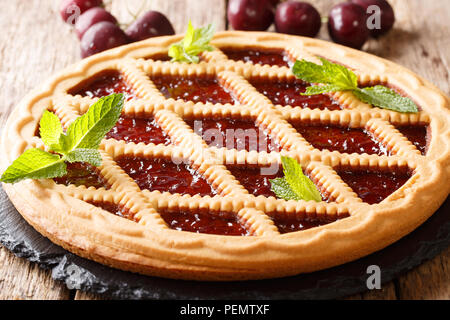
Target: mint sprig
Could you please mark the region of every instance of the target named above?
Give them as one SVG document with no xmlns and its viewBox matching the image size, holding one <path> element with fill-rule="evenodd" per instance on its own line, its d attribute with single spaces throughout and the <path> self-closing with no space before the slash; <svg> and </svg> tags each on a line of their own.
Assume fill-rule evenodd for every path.
<svg viewBox="0 0 450 320">
<path fill-rule="evenodd" d="M 195 29 L 190 21 L 189 21 L 187 30 L 184 39 L 177 43 L 171 45 L 169 49 L 169 55 L 172 59 L 172 62 L 177 61 L 181 62 L 196 63 L 200 62 L 199 54 L 205 51 L 213 51 L 214 49 L 209 43 L 214 35 L 215 31 L 214 25 L 210 24 L 205 27 Z"/>
<path fill-rule="evenodd" d="M 418 112 L 418 109 L 415 103 L 411 99 L 402 96 L 397 93 L 391 89 L 381 85 L 376 85 L 378 86 L 364 88 L 356 90 L 353 92 L 358 99 L 371 105 L 399 112 Z"/>
<path fill-rule="evenodd" d="M 357 76 L 352 71 L 341 65 L 335 64 L 321 57 L 322 65 L 317 64 L 304 60 L 300 61 L 296 61 L 292 68 L 294 75 L 303 80 L 312 83 L 317 83 L 326 84 L 331 87 L 335 87 L 341 90 L 350 90 L 358 87 Z"/>
<path fill-rule="evenodd" d="M 39 128 L 41 139 L 46 146 L 57 148 L 59 144 L 60 138 L 63 133 L 63 129 L 60 121 L 58 117 L 53 113 L 46 110 L 43 114 L 40 121 Z"/>
<path fill-rule="evenodd" d="M 59 155 L 53 154 L 37 148 L 27 149 L 18 159 L 13 162 L 3 174 L 0 180 L 5 183 L 15 183 L 25 179 L 39 179 L 60 177 L 66 175 L 66 165 Z"/>
<path fill-rule="evenodd" d="M 114 94 L 103 97 L 93 104 L 85 114 L 77 118 L 68 128 L 65 134 L 60 121 L 56 115 L 48 111 L 45 111 L 40 121 L 40 131 L 41 139 L 48 148 L 50 152 L 37 148 L 28 149 L 8 167 L 1 177 L 0 181 L 6 183 L 15 183 L 25 179 L 40 179 L 61 177 L 67 174 L 66 162 L 85 162 L 95 166 L 100 166 L 102 161 L 101 155 L 98 150 L 101 141 L 105 136 L 114 126 L 119 118 L 124 104 L 124 94 Z"/>
<path fill-rule="evenodd" d="M 385 86 L 379 85 L 373 87 L 359 88 L 356 73 L 341 65 L 333 63 L 323 58 L 320 58 L 322 65 L 316 64 L 305 60 L 297 61 L 292 68 L 292 71 L 296 77 L 304 81 L 322 85 L 316 85 L 308 87 L 303 95 L 316 95 L 330 92 L 347 91 L 352 91 L 355 96 L 363 102 L 381 108 L 404 113 L 418 113 L 418 106 L 409 98 L 401 96 L 393 90 Z"/>
<path fill-rule="evenodd" d="M 270 180 L 271 184 L 271 189 L 277 196 L 279 198 L 286 200 L 300 200 L 321 202 L 322 198 L 320 193 L 312 181 L 304 174 L 301 166 L 295 159 L 282 156 L 281 158 L 283 169 L 284 177 Z"/>
</svg>

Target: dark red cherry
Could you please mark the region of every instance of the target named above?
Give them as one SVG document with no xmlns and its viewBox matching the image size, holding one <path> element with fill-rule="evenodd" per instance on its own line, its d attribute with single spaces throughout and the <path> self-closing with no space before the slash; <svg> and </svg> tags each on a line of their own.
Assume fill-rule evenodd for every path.
<svg viewBox="0 0 450 320">
<path fill-rule="evenodd" d="M 228 19 L 233 29 L 237 30 L 256 31 L 263 31 L 267 30 L 274 20 L 273 6 L 270 0 L 230 0 L 228 4 L 228 9 L 227 13 Z"/>
<path fill-rule="evenodd" d="M 391 30 L 395 22 L 395 14 L 393 9 L 391 5 L 385 0 L 352 0 L 350 1 L 362 7 L 366 13 L 367 17 L 367 25 L 370 31 L 370 34 L 374 37 L 378 37 L 386 33 Z M 370 7 L 375 6 L 377 7 Z"/>
<path fill-rule="evenodd" d="M 290 34 L 311 37 L 315 37 L 320 30 L 322 22 L 321 21 L 321 17 L 318 11 L 311 5 L 309 3 L 293 1 L 289 1 L 281 3 L 277 8 L 275 18 L 275 24 L 277 32 Z"/>
<path fill-rule="evenodd" d="M 89 9 L 94 7 L 98 7 L 103 6 L 103 0 L 62 0 L 60 4 L 60 13 L 63 20 L 68 23 L 74 25 L 78 19 L 80 15 Z"/>
<path fill-rule="evenodd" d="M 360 49 L 368 39 L 370 34 L 366 24 L 366 15 L 364 10 L 359 6 L 353 3 L 347 2 L 336 5 L 332 8 L 329 15 L 328 27 L 330 36 L 334 41 L 340 44 L 354 48 Z"/>
<path fill-rule="evenodd" d="M 75 32 L 80 40 L 84 34 L 90 27 L 99 22 L 104 21 L 108 21 L 117 24 L 117 20 L 114 16 L 104 9 L 99 7 L 95 7 L 88 10 L 81 15 L 77 21 L 75 27 Z"/>
<path fill-rule="evenodd" d="M 127 35 L 131 41 L 138 41 L 157 36 L 170 35 L 175 34 L 174 28 L 170 22 L 165 15 L 159 12 L 155 11 L 149 11 L 142 15 L 128 27 L 126 31 Z"/>
<path fill-rule="evenodd" d="M 84 34 L 81 40 L 81 54 L 83 58 L 84 58 L 97 53 L 128 43 L 128 39 L 125 33 L 115 24 L 111 22 L 107 21 L 102 21 L 90 27 Z"/>
</svg>

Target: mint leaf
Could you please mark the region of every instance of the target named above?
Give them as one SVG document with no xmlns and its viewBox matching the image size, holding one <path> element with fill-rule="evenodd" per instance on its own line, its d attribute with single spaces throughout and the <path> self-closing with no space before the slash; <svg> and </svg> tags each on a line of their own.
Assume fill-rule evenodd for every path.
<svg viewBox="0 0 450 320">
<path fill-rule="evenodd" d="M 101 165 L 102 161 L 101 155 L 97 149 L 75 149 L 75 150 L 67 154 L 64 158 L 66 161 L 71 163 L 76 162 L 85 162 L 97 167 Z"/>
<path fill-rule="evenodd" d="M 292 68 L 292 71 L 296 77 L 304 81 L 323 85 L 317 85 L 308 87 L 302 95 L 316 95 L 330 92 L 347 91 L 352 91 L 357 98 L 364 102 L 380 108 L 406 113 L 414 113 L 418 112 L 418 107 L 410 98 L 403 97 L 391 89 L 381 85 L 362 89 L 358 88 L 358 80 L 356 74 L 347 68 L 341 65 L 333 63 L 325 59 L 321 58 L 322 66 L 305 60 L 297 61 Z"/>
<path fill-rule="evenodd" d="M 169 49 L 169 56 L 172 57 L 172 61 L 176 61 L 192 63 L 198 63 L 200 59 L 198 55 L 204 51 L 211 51 L 215 49 L 209 45 L 209 43 L 214 35 L 215 29 L 214 25 L 210 24 L 206 27 L 195 29 L 192 25 L 191 21 L 189 21 L 187 30 L 184 39 L 179 42 L 172 45 Z"/>
<path fill-rule="evenodd" d="M 323 64 L 324 73 L 330 76 L 335 79 L 327 83 L 342 87 L 343 88 L 356 88 L 358 85 L 358 80 L 357 76 L 354 72 L 342 65 L 333 63 L 325 59 L 320 58 Z"/>
<path fill-rule="evenodd" d="M 45 145 L 46 145 L 52 150 L 58 148 L 60 137 L 63 133 L 63 129 L 60 121 L 58 117 L 53 113 L 46 110 L 43 114 L 40 121 L 39 128 L 41 138 Z"/>
<path fill-rule="evenodd" d="M 180 42 L 178 43 L 172 44 L 169 48 L 168 54 L 171 58 L 172 56 L 172 62 L 177 61 L 182 61 L 184 54 L 183 44 Z"/>
<path fill-rule="evenodd" d="M 40 134 L 45 145 L 58 154 L 50 153 L 36 148 L 27 150 L 6 169 L 2 176 L 0 181 L 7 183 L 14 183 L 24 179 L 39 179 L 60 177 L 67 174 L 67 168 L 65 162 L 85 162 L 95 166 L 100 166 L 102 161 L 101 155 L 98 150 L 101 141 L 116 123 L 121 113 L 124 102 L 124 94 L 113 94 L 108 96 L 100 98 L 96 103 L 94 103 L 84 115 L 77 118 L 69 127 L 66 134 L 64 134 L 60 121 L 52 112 L 45 111 L 40 122 Z"/>
<path fill-rule="evenodd" d="M 57 153 L 62 154 L 66 154 L 66 150 L 67 150 L 70 148 L 71 142 L 69 138 L 66 134 L 62 133 L 59 138 L 59 142 L 56 144 L 55 144 L 48 146 L 51 150 Z"/>
<path fill-rule="evenodd" d="M 285 177 L 284 178 L 271 180 L 272 185 L 271 188 L 274 193 L 279 197 L 286 200 L 303 200 L 308 201 L 313 200 L 317 202 L 321 202 L 322 198 L 320 193 L 312 181 L 308 177 L 304 175 L 300 164 L 294 159 L 282 156 L 281 158 Z"/>
<path fill-rule="evenodd" d="M 320 194 L 313 182 L 306 176 L 303 173 L 301 166 L 295 159 L 287 157 L 281 157 L 285 178 L 288 183 L 293 191 L 302 199 L 307 201 L 312 200 L 319 202 L 323 201 Z"/>
<path fill-rule="evenodd" d="M 86 113 L 75 120 L 69 127 L 67 131 L 67 145 L 65 149 L 65 154 L 68 154 L 76 149 L 98 149 L 102 139 L 114 126 L 119 118 L 121 113 L 124 101 L 124 94 L 113 94 L 102 98 L 92 105 Z"/>
<path fill-rule="evenodd" d="M 191 22 L 189 22 L 188 27 L 187 37 L 184 38 L 183 44 L 184 48 L 188 49 L 187 52 L 190 53 L 197 52 L 201 49 L 206 48 L 212 51 L 213 47 L 208 44 L 212 39 L 214 35 L 215 31 L 214 25 L 210 24 L 208 26 L 196 29 L 193 28 Z"/>
<path fill-rule="evenodd" d="M 300 94 L 306 96 L 311 95 L 316 95 L 325 93 L 341 91 L 341 87 L 335 85 L 329 84 L 328 85 L 318 86 L 312 86 L 307 88 L 305 92 Z"/>
<path fill-rule="evenodd" d="M 300 61 L 296 61 L 292 69 L 292 71 L 297 78 L 310 83 L 330 84 L 332 89 L 335 91 L 340 91 L 351 90 L 357 88 L 357 76 L 350 70 L 340 65 L 332 63 L 325 59 L 321 58 L 322 66 L 305 60 Z"/>
<path fill-rule="evenodd" d="M 354 90 L 353 92 L 361 101 L 371 105 L 385 109 L 406 113 L 417 113 L 418 109 L 417 105 L 410 99 L 406 97 L 401 96 L 393 90 L 384 86 L 378 85 L 377 86 Z"/>
<path fill-rule="evenodd" d="M 286 200 L 301 200 L 301 198 L 294 192 L 285 178 L 278 178 L 270 180 L 271 186 L 271 190 L 275 193 L 278 198 Z"/>
<path fill-rule="evenodd" d="M 27 150 L 17 159 L 11 164 L 3 174 L 0 181 L 7 183 L 15 183 L 25 179 L 41 179 L 59 177 L 63 176 L 67 173 L 66 169 L 66 165 L 58 155 L 52 154 L 37 148 Z"/>
</svg>

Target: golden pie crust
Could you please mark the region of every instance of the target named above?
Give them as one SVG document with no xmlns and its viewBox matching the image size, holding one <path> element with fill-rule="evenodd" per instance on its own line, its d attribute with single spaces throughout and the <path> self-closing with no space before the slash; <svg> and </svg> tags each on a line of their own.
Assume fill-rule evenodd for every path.
<svg viewBox="0 0 450 320">
<path fill-rule="evenodd" d="M 67 91 L 104 70 L 119 70 L 140 99 L 127 101 L 123 111 L 128 114 L 151 114 L 171 138 L 173 144 L 168 146 L 127 143 L 111 139 L 103 140 L 101 147 L 103 163 L 99 170 L 111 187 L 107 190 L 56 184 L 53 180 L 29 180 L 3 186 L 16 208 L 34 228 L 54 242 L 78 255 L 117 268 L 154 276 L 182 279 L 207 280 L 242 280 L 281 277 L 324 269 L 354 260 L 386 247 L 414 230 L 435 212 L 448 196 L 450 189 L 450 121 L 449 98 L 428 82 L 401 66 L 368 54 L 324 41 L 278 34 L 250 32 L 219 32 L 212 41 L 217 50 L 203 54 L 201 63 L 195 65 L 157 61 L 150 58 L 166 53 L 171 44 L 180 40 L 182 36 L 159 37 L 121 47 L 93 56 L 67 68 L 25 97 L 9 117 L 1 139 L 1 172 L 28 147 L 44 147 L 35 132 L 43 110 L 49 109 L 55 112 L 66 126 L 89 107 L 96 99 L 69 95 Z M 404 114 L 372 107 L 361 102 L 348 92 L 335 94 L 334 98 L 346 108 L 339 111 L 316 110 L 277 106 L 255 90 L 246 79 L 254 77 L 265 79 L 294 79 L 289 68 L 230 61 L 219 49 L 224 48 L 282 48 L 292 59 L 306 59 L 317 63 L 320 56 L 346 65 L 355 71 L 361 84 L 388 83 L 413 99 L 422 108 L 418 114 Z M 280 154 L 296 158 L 311 174 L 313 180 L 336 201 L 331 203 L 322 202 L 288 201 L 249 194 L 223 165 L 230 162 L 263 165 L 280 162 Z M 190 160 L 221 194 L 213 197 L 206 197 L 144 191 L 113 161 L 121 155 L 163 156 Z M 282 147 L 281 153 L 251 152 L 209 147 L 181 118 L 192 115 L 214 115 L 251 117 L 264 126 Z M 315 149 L 285 121 L 293 119 L 365 127 L 394 152 L 392 156 L 345 154 Z M 240 106 L 196 103 L 164 98 L 150 80 L 147 75 L 215 75 L 240 101 Z M 157 212 L 167 208 L 234 212 L 248 227 L 254 236 L 223 236 L 171 230 Z M 346 167 L 390 170 L 407 167 L 415 172 L 409 181 L 379 204 L 371 205 L 363 202 L 341 179 L 333 168 Z M 268 214 L 273 212 L 290 215 L 325 216 L 350 216 L 330 224 L 299 232 L 280 234 Z M 425 157 L 392 124 L 428 124 L 431 132 Z M 134 215 L 134 221 L 116 216 L 86 201 L 103 201 L 122 205 Z"/>
</svg>

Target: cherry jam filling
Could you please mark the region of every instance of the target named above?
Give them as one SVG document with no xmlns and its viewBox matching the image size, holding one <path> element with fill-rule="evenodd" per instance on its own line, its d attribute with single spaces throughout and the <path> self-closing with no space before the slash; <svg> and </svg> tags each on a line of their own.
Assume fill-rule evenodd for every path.
<svg viewBox="0 0 450 320">
<path fill-rule="evenodd" d="M 280 151 L 281 147 L 267 134 L 267 132 L 260 127 L 252 120 L 236 119 L 187 119 L 186 122 L 197 134 L 201 136 L 210 147 L 222 148 L 252 151 L 254 150 L 260 152 L 264 151 L 269 152 L 276 151 Z"/>
<path fill-rule="evenodd" d="M 191 212 L 183 210 L 165 210 L 160 212 L 161 216 L 170 228 L 174 230 L 209 234 L 233 236 L 247 236 L 251 234 L 239 220 L 235 214 L 228 212 Z"/>
<path fill-rule="evenodd" d="M 156 77 L 152 77 L 151 79 L 155 85 L 166 98 L 181 99 L 187 101 L 200 102 L 204 103 L 235 104 L 235 100 L 227 89 L 221 86 L 217 78 L 199 77 L 169 76 L 158 76 Z"/>
<path fill-rule="evenodd" d="M 293 214 L 269 214 L 269 215 L 281 234 L 289 233 L 294 232 L 301 231 L 329 224 L 342 219 L 349 217 L 349 215 L 347 214 L 340 215 L 336 217 L 307 217 L 299 217 Z"/>
<path fill-rule="evenodd" d="M 271 185 L 270 180 L 273 179 L 283 177 L 283 172 L 278 167 L 268 171 L 267 174 L 261 171 L 261 168 L 257 167 L 230 166 L 229 166 L 226 167 L 231 173 L 240 183 L 243 187 L 247 189 L 249 193 L 255 196 L 259 196 L 261 195 L 267 197 L 271 196 L 276 197 L 276 196 L 271 190 Z"/>
<path fill-rule="evenodd" d="M 271 184 L 270 180 L 283 177 L 284 175 L 282 168 L 277 166 L 267 167 L 243 166 L 235 165 L 233 166 L 227 166 L 227 168 L 231 173 L 249 193 L 255 196 L 273 197 L 277 198 L 275 193 L 271 189 Z M 323 192 L 319 189 L 322 196 L 322 200 L 328 202 L 330 201 L 329 197 Z M 304 174 L 308 176 L 307 172 Z"/>
<path fill-rule="evenodd" d="M 425 155 L 427 151 L 427 139 L 428 133 L 427 135 L 428 128 L 425 126 L 399 126 L 395 128 L 401 132 L 412 144 L 416 146 L 416 148 L 423 154 L 421 155 Z"/>
<path fill-rule="evenodd" d="M 118 216 L 130 219 L 132 219 L 132 216 L 130 212 L 125 207 L 121 206 L 118 205 L 111 202 L 93 201 L 86 201 L 89 203 L 93 205 L 111 213 Z"/>
<path fill-rule="evenodd" d="M 165 61 L 163 62 L 170 61 L 172 58 L 166 53 L 159 53 L 161 54 L 157 54 L 150 56 L 149 56 L 144 59 L 150 59 L 156 61 Z"/>
<path fill-rule="evenodd" d="M 266 65 L 283 67 L 291 67 L 292 63 L 286 54 L 281 50 L 271 50 L 243 49 L 243 50 L 228 48 L 221 49 L 227 57 L 232 60 L 237 61 L 250 62 L 254 64 Z"/>
<path fill-rule="evenodd" d="M 153 118 L 137 118 L 121 116 L 116 124 L 106 136 L 109 139 L 123 140 L 127 142 L 131 142 L 138 143 L 142 142 L 147 144 L 152 143 L 156 145 L 159 144 L 169 145 L 171 141 L 169 136 L 167 135 Z"/>
<path fill-rule="evenodd" d="M 288 81 L 263 81 L 254 79 L 249 81 L 260 93 L 264 95 L 275 105 L 288 106 L 324 110 L 326 109 L 331 110 L 341 110 L 340 105 L 330 97 L 324 94 L 309 96 L 300 95 L 306 91 L 306 88 L 311 85 L 300 80 Z"/>
<path fill-rule="evenodd" d="M 175 163 L 169 159 L 164 159 L 160 158 L 150 159 L 134 157 L 122 157 L 116 160 L 117 164 L 136 182 L 141 189 L 146 189 L 150 191 L 156 191 L 183 194 L 207 196 L 215 196 L 217 193 L 202 175 L 188 165 L 183 163 L 179 164 Z"/>
<path fill-rule="evenodd" d="M 390 153 L 386 147 L 379 142 L 368 132 L 364 129 L 360 128 L 353 128 L 327 125 L 323 126 L 317 125 L 305 125 L 292 123 L 295 129 L 315 148 L 322 150 L 337 151 L 341 153 L 346 153 L 350 154 L 354 153 L 365 154 L 389 155 Z"/>
<path fill-rule="evenodd" d="M 412 173 L 405 170 L 399 170 L 396 172 L 383 172 L 371 170 L 344 170 L 346 169 L 337 171 L 339 175 L 345 183 L 351 187 L 356 194 L 365 202 L 371 204 L 376 204 L 381 202 L 404 185 L 411 177 Z"/>
<path fill-rule="evenodd" d="M 65 176 L 53 179 L 56 183 L 65 185 L 67 186 L 72 184 L 78 186 L 92 187 L 99 188 L 103 187 L 107 190 L 109 187 L 105 179 L 101 177 L 97 169 L 90 164 L 77 162 L 75 163 L 67 163 L 67 173 Z"/>
<path fill-rule="evenodd" d="M 38 123 L 35 129 L 34 134 L 35 137 L 41 138 L 40 131 L 40 127 L 39 123 Z"/>
<path fill-rule="evenodd" d="M 128 101 L 137 97 L 133 90 L 126 82 L 123 76 L 120 72 L 111 70 L 97 75 L 78 86 L 69 91 L 69 94 L 73 95 L 77 95 L 86 96 L 92 98 L 98 98 L 109 95 L 115 93 L 124 93 Z"/>
</svg>

